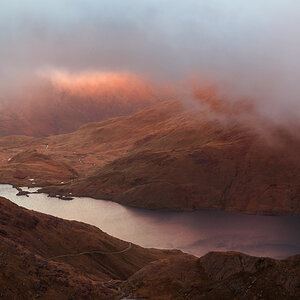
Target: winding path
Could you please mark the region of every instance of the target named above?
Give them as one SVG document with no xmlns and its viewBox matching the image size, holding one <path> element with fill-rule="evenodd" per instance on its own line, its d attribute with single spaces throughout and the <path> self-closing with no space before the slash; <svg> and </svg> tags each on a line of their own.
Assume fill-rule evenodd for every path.
<svg viewBox="0 0 300 300">
<path fill-rule="evenodd" d="M 47 259 L 49 260 L 53 260 L 59 258 L 71 257 L 75 257 L 83 255 L 92 254 L 101 254 L 106 255 L 115 254 L 119 254 L 124 253 L 128 251 L 132 248 L 132 243 L 129 242 L 128 245 L 129 246 L 124 249 L 119 251 L 115 251 L 109 252 L 100 251 L 94 250 L 96 251 L 91 251 L 83 252 L 75 254 L 69 254 L 61 255 L 49 258 Z"/>
</svg>

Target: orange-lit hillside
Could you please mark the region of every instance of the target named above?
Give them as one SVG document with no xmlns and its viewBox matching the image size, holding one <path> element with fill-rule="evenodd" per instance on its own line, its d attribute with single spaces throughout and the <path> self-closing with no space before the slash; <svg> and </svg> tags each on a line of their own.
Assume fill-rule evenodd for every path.
<svg viewBox="0 0 300 300">
<path fill-rule="evenodd" d="M 77 129 L 81 125 L 87 122 L 98 121 L 111 117 L 130 114 L 147 106 L 155 103 L 164 97 L 165 93 L 160 89 L 150 84 L 145 80 L 134 75 L 126 73 L 105 73 L 97 72 L 73 74 L 55 71 L 45 75 L 31 86 L 25 87 L 21 93 L 0 106 L 0 135 L 22 134 L 22 135 L 45 136 L 53 134 L 70 132 Z"/>
</svg>

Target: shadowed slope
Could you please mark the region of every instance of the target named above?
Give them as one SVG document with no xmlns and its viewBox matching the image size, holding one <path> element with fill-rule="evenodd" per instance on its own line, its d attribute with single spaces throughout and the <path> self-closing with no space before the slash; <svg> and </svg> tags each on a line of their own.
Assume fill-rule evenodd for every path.
<svg viewBox="0 0 300 300">
<path fill-rule="evenodd" d="M 146 249 L 112 237 L 93 226 L 78 222 L 65 220 L 21 208 L 0 196 L 0 246 L 1 250 L 0 265 L 0 293 L 7 299 L 11 299 L 15 296 L 19 299 L 32 299 L 38 296 L 44 299 L 85 299 L 110 299 L 119 293 L 116 289 L 106 287 L 105 282 L 114 280 L 125 279 L 150 262 L 157 259 L 174 255 L 183 255 L 178 251 Z M 82 255 L 71 255 L 83 252 L 89 252 Z"/>
<path fill-rule="evenodd" d="M 137 298 L 143 298 L 160 300 L 187 299 L 279 299 L 297 299 L 300 295 L 300 255 L 296 256 L 280 261 L 268 258 L 261 258 L 248 256 L 237 252 L 211 252 L 199 259 L 189 256 L 159 260 L 151 263 L 130 277 L 123 285 L 124 289 L 131 292 Z"/>
<path fill-rule="evenodd" d="M 5 199 L 0 197 L 0 295 L 6 299 L 78 299 L 120 299 L 125 298 L 170 299 L 276 299 L 298 299 L 300 291 L 299 255 L 281 261 L 268 258 L 258 258 L 235 252 L 212 252 L 200 258 L 177 251 L 146 249 L 112 237 L 93 226 L 78 222 L 64 220 L 21 208 Z"/>
<path fill-rule="evenodd" d="M 153 260 L 166 255 L 168 251 L 150 250 L 144 249 L 133 244 L 128 251 L 122 251 L 128 248 L 128 243 L 112 237 L 93 226 L 78 222 L 65 220 L 31 211 L 22 208 L 1 197 L 0 207 L 1 223 L 0 222 L 1 235 L 6 238 L 11 239 L 15 242 L 20 244 L 30 251 L 42 256 L 46 259 L 68 254 L 74 254 L 85 252 L 99 251 L 99 253 L 85 255 L 73 257 L 67 257 L 57 258 L 56 260 L 66 262 L 73 266 L 90 274 L 92 279 L 94 274 L 99 278 L 108 279 L 112 278 L 117 279 L 124 279 L 141 267 Z M 113 253 L 107 255 L 103 253 Z"/>
</svg>

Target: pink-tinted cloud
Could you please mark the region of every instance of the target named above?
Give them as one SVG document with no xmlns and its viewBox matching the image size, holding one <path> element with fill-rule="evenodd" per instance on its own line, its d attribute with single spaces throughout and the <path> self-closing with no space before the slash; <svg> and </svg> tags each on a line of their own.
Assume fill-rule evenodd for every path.
<svg viewBox="0 0 300 300">
<path fill-rule="evenodd" d="M 30 0 L 21 2 L 16 0 L 5 0 L 1 2 L 0 19 L 0 88 L 2 101 L 11 97 L 11 91 L 22 90 L 25 81 L 34 77 L 35 73 L 45 69 L 68 70 L 69 74 L 86 74 L 90 72 L 127 73 L 134 74 L 163 86 L 170 84 L 177 89 L 176 93 L 184 100 L 194 95 L 189 89 L 179 90 L 180 84 L 192 75 L 197 79 L 197 85 L 201 86 L 208 80 L 218 86 L 218 90 L 229 99 L 238 100 L 246 98 L 252 101 L 261 114 L 278 122 L 285 122 L 292 119 L 297 120 L 300 116 L 300 88 L 298 82 L 300 75 L 300 3 L 292 0 L 239 1 L 231 0 L 188 0 L 184 1 L 172 0 L 161 1 L 157 0 L 106 0 L 102 1 L 92 0 L 48 0 L 42 1 Z"/>
</svg>

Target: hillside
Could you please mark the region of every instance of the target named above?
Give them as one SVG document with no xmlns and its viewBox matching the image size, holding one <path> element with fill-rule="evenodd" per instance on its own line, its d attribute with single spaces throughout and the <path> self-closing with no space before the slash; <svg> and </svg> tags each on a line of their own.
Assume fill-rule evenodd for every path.
<svg viewBox="0 0 300 300">
<path fill-rule="evenodd" d="M 252 257 L 239 253 L 211 253 L 199 258 L 177 251 L 146 249 L 112 237 L 93 226 L 78 222 L 65 220 L 21 208 L 5 199 L 0 197 L 0 297 L 7 299 L 88 299 L 102 300 L 109 299 L 183 299 L 255 299 L 298 299 L 300 295 L 300 260 L 298 256 L 279 261 L 273 259 Z"/>
<path fill-rule="evenodd" d="M 33 82 L 24 84 L 24 86 L 18 87 L 6 95 L 5 91 L 2 91 L 3 95 L 0 103 L 0 136 L 17 135 L 23 135 L 40 137 L 71 132 L 78 129 L 81 125 L 88 122 L 99 121 L 112 117 L 128 115 L 138 111 L 143 108 L 156 103 L 162 98 L 162 93 L 142 79 L 130 74 L 106 73 L 98 73 L 70 75 L 70 74 L 59 73 L 55 74 L 49 74 L 44 78 L 36 78 Z"/>
<path fill-rule="evenodd" d="M 300 271 L 299 273 L 300 255 L 292 257 L 285 260 L 279 261 L 268 258 L 261 258 L 248 256 L 244 254 L 233 252 L 220 253 L 216 252 L 211 252 L 200 258 L 188 257 L 173 258 L 154 261 L 130 277 L 122 286 L 124 290 L 131 291 L 134 297 L 143 299 L 144 298 L 161 300 L 184 299 L 205 299 L 209 300 L 218 299 L 297 299 L 299 296 Z"/>
<path fill-rule="evenodd" d="M 86 177 L 55 191 L 66 192 L 111 200 L 138 207 L 182 210 L 209 209 L 221 209 L 257 213 L 299 213 L 300 186 L 298 180 L 300 163 L 298 154 L 300 147 L 300 141 L 280 127 L 268 127 L 262 134 L 253 125 L 236 121 L 225 124 L 217 119 L 209 120 L 205 114 L 184 110 L 177 102 L 166 102 L 138 113 L 132 116 L 109 120 L 101 123 L 94 123 L 84 126 L 71 137 L 78 142 L 69 142 L 76 149 L 86 149 L 90 149 L 84 161 L 99 161 L 100 168 Z"/>
<path fill-rule="evenodd" d="M 300 214 L 300 185 L 298 179 L 300 175 L 300 161 L 299 156 L 300 140 L 284 128 L 259 119 L 254 124 L 253 120 L 241 119 L 226 115 L 211 117 L 211 114 L 194 107 L 184 107 L 176 101 L 169 101 L 145 109 L 135 114 L 84 125 L 78 130 L 69 134 L 53 136 L 43 139 L 24 140 L 23 146 L 18 140 L 15 146 L 6 147 L 0 138 L 0 153 L 2 160 L 0 167 L 2 171 L 0 182 L 30 185 L 29 178 L 36 178 L 35 185 L 40 186 L 49 186 L 44 190 L 52 194 L 70 194 L 111 200 L 132 206 L 156 209 L 190 210 L 203 209 L 216 209 L 238 211 L 249 213 L 288 214 Z M 53 171 L 53 181 L 43 177 L 43 168 L 33 174 L 27 173 L 23 179 L 10 174 L 16 174 L 17 165 L 13 163 L 13 156 L 28 150 L 35 151 L 63 164 L 60 169 L 74 169 L 78 175 L 69 174 L 61 179 L 58 169 Z M 43 163 L 37 156 L 38 164 Z M 11 158 L 12 162 L 4 161 Z"/>
<path fill-rule="evenodd" d="M 93 226 L 73 221 L 67 221 L 21 208 L 4 198 L 0 198 L 0 240 L 1 254 L 0 281 L 1 285 L 0 292 L 6 299 L 14 299 L 13 296 L 19 299 L 31 299 L 41 297 L 45 299 L 83 299 L 82 297 L 89 299 L 109 299 L 118 293 L 117 289 L 105 287 L 105 282 L 115 280 L 124 280 L 151 261 L 174 255 L 183 255 L 178 251 L 164 251 L 142 248 L 112 237 Z M 72 256 L 74 254 L 97 251 L 99 253 L 80 255 Z M 63 256 L 67 254 L 71 256 Z"/>
</svg>

